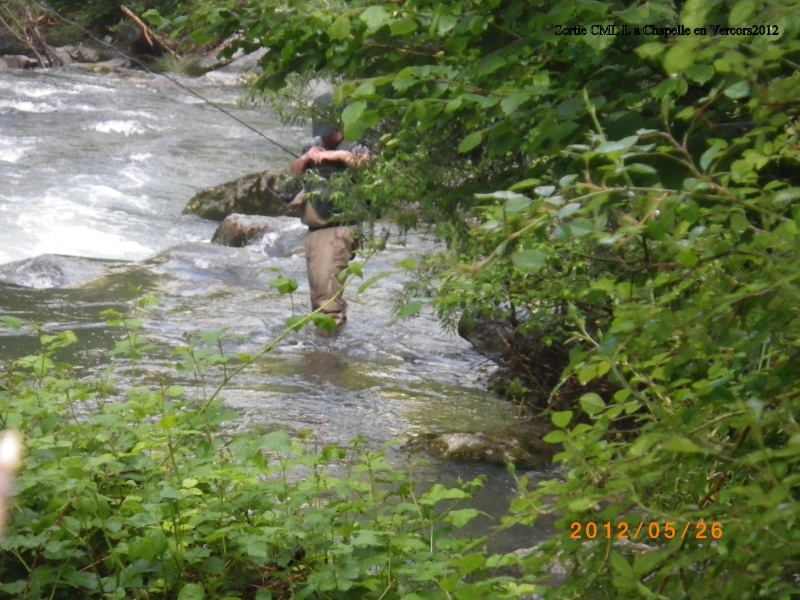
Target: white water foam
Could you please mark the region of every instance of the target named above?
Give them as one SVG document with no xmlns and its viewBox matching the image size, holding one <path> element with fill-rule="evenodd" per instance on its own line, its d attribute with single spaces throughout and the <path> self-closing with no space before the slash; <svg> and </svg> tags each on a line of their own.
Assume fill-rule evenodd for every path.
<svg viewBox="0 0 800 600">
<path fill-rule="evenodd" d="M 16 95 L 20 95 L 32 98 L 40 98 L 50 96 L 59 93 L 63 93 L 63 91 L 51 85 L 45 84 L 38 82 L 34 85 L 9 79 L 0 81 L 0 89 L 7 89 L 12 90 Z"/>
<path fill-rule="evenodd" d="M 5 162 L 15 164 L 17 163 L 30 152 L 29 144 L 23 142 L 21 144 L 19 140 L 10 138 L 0 137 L 0 162 Z"/>
<path fill-rule="evenodd" d="M 144 187 L 152 179 L 143 172 L 140 168 L 133 166 L 128 166 L 120 171 L 120 174 L 131 182 L 121 187 L 125 189 L 132 189 Z"/>
<path fill-rule="evenodd" d="M 90 129 L 103 133 L 122 133 L 127 137 L 134 134 L 140 134 L 145 133 L 145 129 L 136 121 L 131 121 L 111 120 L 109 121 L 99 122 L 90 127 Z"/>
<path fill-rule="evenodd" d="M 90 257 L 124 259 L 143 259 L 154 253 L 151 249 L 133 241 L 127 240 L 124 235 L 120 235 L 82 225 L 76 225 L 69 227 L 64 227 L 62 222 L 49 227 L 44 223 L 45 228 L 39 236 L 31 251 L 32 255 L 49 254 L 58 254 Z"/>
<path fill-rule="evenodd" d="M 35 102 L 26 100 L 12 99 L 0 99 L 0 114 L 5 114 L 14 111 L 30 113 L 45 113 L 57 111 L 59 107 L 43 102 Z"/>
</svg>

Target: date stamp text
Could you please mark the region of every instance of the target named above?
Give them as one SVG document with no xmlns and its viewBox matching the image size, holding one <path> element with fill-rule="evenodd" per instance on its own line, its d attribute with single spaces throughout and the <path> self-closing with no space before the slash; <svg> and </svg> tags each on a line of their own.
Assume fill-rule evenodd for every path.
<svg viewBox="0 0 800 600">
<path fill-rule="evenodd" d="M 723 535 L 722 523 L 701 521 L 681 523 L 677 522 L 670 522 L 660 523 L 655 521 L 630 524 L 624 521 L 617 523 L 606 522 L 602 523 L 590 522 L 586 523 L 574 522 L 570 525 L 571 532 L 570 539 L 655 539 L 692 538 L 700 540 L 707 539 L 721 539 Z"/>
</svg>

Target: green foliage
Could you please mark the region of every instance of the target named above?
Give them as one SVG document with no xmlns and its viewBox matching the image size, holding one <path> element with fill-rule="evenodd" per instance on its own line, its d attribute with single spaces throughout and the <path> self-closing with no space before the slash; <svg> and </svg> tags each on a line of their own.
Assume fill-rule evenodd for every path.
<svg viewBox="0 0 800 600">
<path fill-rule="evenodd" d="M 652 2 L 447 1 L 351 2 L 261 0 L 229 9 L 222 2 L 203 2 L 207 14 L 191 22 L 200 36 L 244 30 L 243 47 L 271 46 L 257 89 L 280 88 L 292 73 L 337 79 L 336 101 L 346 117 L 348 138 L 374 130 L 381 136 L 381 161 L 372 161 L 371 202 L 380 209 L 411 200 L 449 243 L 453 253 L 427 265 L 442 319 L 454 325 L 460 315 L 508 324 L 515 369 L 559 428 L 547 438 L 562 445 L 566 477 L 516 501 L 517 518 L 530 523 L 555 505 L 563 516 L 560 533 L 527 562 L 532 574 L 558 557 L 572 568 L 564 586 L 541 592 L 552 597 L 789 598 L 796 592 L 800 541 L 795 524 L 798 520 L 800 291 L 797 272 L 800 136 L 797 69 L 800 62 L 800 14 L 792 0 Z M 569 538 L 570 523 L 621 523 L 721 523 L 721 538 L 643 539 L 654 551 L 638 554 L 631 545 Z M 557 27 L 624 25 L 625 35 L 558 35 Z M 662 36 L 644 28 L 671 24 L 689 28 L 689 35 Z M 726 32 L 719 29 L 744 26 L 754 29 Z"/>
<path fill-rule="evenodd" d="M 112 27 L 127 19 L 121 11 L 121 6 L 126 6 L 138 14 L 151 10 L 160 11 L 168 15 L 185 9 L 189 3 L 185 0 L 133 0 L 129 2 L 121 0 L 49 0 L 46 4 L 59 13 L 77 19 L 85 26 L 99 26 Z"/>
<path fill-rule="evenodd" d="M 495 571 L 513 558 L 485 555 L 482 541 L 455 534 L 480 513 L 463 505 L 483 483 L 483 478 L 449 487 L 439 485 L 420 490 L 411 473 L 389 467 L 384 454 L 366 449 L 363 439 L 354 439 L 350 447 L 320 446 L 309 433 L 295 439 L 279 431 L 233 434 L 225 426 L 238 417 L 217 398 L 194 397 L 185 386 L 166 383 L 120 390 L 108 378 L 98 381 L 78 379 L 70 366 L 56 363 L 58 350 L 76 341 L 72 332 L 41 336 L 41 352 L 9 364 L 0 387 L 0 427 L 24 432 L 24 459 L 17 483 L 16 503 L 0 547 L 0 595 L 17 598 L 178 598 L 375 598 L 516 597 L 528 588 Z M 228 334 L 216 331 L 174 353 L 180 373 L 209 373 L 230 361 L 219 349 Z M 131 341 L 135 322 L 115 317 Z M 133 344 L 127 356 L 143 351 L 141 345 Z M 7 325 L 20 325 L 7 317 Z"/>
</svg>

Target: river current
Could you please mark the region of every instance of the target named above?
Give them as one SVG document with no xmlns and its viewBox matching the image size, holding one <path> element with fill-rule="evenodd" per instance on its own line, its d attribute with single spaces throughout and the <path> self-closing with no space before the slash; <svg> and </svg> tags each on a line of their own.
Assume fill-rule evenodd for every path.
<svg viewBox="0 0 800 600">
<path fill-rule="evenodd" d="M 198 191 L 253 172 L 289 166 L 290 155 L 164 77 L 136 71 L 91 72 L 75 67 L 40 71 L 0 71 L 0 315 L 12 315 L 52 332 L 72 329 L 81 342 L 62 358 L 88 371 L 102 368 L 120 333 L 100 314 L 109 307 L 131 315 L 139 298 L 150 294 L 158 304 L 137 310 L 144 334 L 158 349 L 140 366 L 150 377 L 173 372 L 169 351 L 206 331 L 226 330 L 225 352 L 255 354 L 283 330 L 292 311 L 306 311 L 309 303 L 302 244 L 304 229 L 298 220 L 286 217 L 261 244 L 237 250 L 208 243 L 218 223 L 181 213 L 188 200 Z M 401 321 L 392 317 L 392 302 L 403 290 L 407 277 L 393 265 L 402 259 L 437 251 L 435 242 L 416 232 L 404 238 L 391 236 L 386 250 L 367 261 L 365 279 L 388 270 L 392 273 L 361 294 L 348 289 L 349 323 L 337 337 L 322 337 L 309 328 L 293 335 L 233 381 L 224 394 L 226 402 L 242 414 L 241 427 L 256 424 L 296 431 L 311 429 L 322 443 L 341 443 L 362 435 L 372 447 L 427 431 L 499 431 L 515 422 L 515 408 L 485 392 L 484 379 L 490 368 L 460 337 L 444 331 L 431 314 Z M 236 102 L 242 91 L 233 78 L 205 77 L 179 81 L 283 145 L 298 150 L 308 141 L 308 128 L 283 126 L 267 108 L 242 108 Z M 481 507 L 492 513 L 502 513 L 513 493 L 513 483 L 502 468 L 433 462 L 427 468 L 428 477 L 445 481 L 488 473 L 491 479 Z M 38 342 L 30 327 L 17 332 L 0 328 L 0 361 L 32 351 Z M 292 296 L 282 296 L 268 283 L 280 273 L 296 279 L 300 287 Z M 510 545 L 530 545 L 529 532 Z"/>
</svg>

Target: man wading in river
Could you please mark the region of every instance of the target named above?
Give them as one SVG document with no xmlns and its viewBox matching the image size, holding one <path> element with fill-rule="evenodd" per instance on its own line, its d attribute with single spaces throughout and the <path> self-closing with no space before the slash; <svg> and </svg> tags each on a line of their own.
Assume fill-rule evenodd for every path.
<svg viewBox="0 0 800 600">
<path fill-rule="evenodd" d="M 312 130 L 316 143 L 303 149 L 303 154 L 290 165 L 291 174 L 297 176 L 304 175 L 304 189 L 294 197 L 289 206 L 296 209 L 302 208 L 302 221 L 310 228 L 305 240 L 305 251 L 311 300 L 313 311 L 323 306 L 323 311 L 334 319 L 338 328 L 346 322 L 346 302 L 342 297 L 339 276 L 354 256 L 356 231 L 352 222 L 336 212 L 330 181 L 332 175 L 360 165 L 369 158 L 369 150 L 359 143 L 345 142 L 342 127 L 327 115 L 332 107 L 332 98 L 329 93 L 316 98 Z"/>
</svg>

